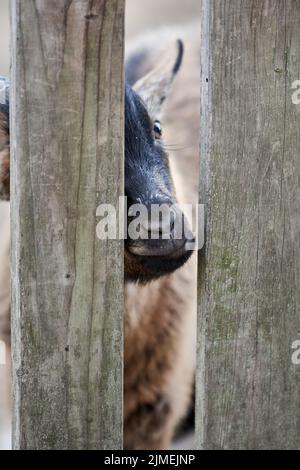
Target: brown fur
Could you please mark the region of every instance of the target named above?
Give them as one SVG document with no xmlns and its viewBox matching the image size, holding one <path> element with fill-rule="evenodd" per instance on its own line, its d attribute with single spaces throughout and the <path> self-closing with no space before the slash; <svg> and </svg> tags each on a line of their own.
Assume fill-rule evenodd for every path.
<svg viewBox="0 0 300 470">
<path fill-rule="evenodd" d="M 0 340 L 4 340 L 8 345 L 10 342 L 10 323 L 9 319 L 10 313 L 10 256 L 9 258 L 10 250 L 10 238 L 9 215 L 8 207 L 4 205 L 0 207 L 0 218 L 1 216 L 0 225 L 1 229 L 0 244 Z"/>
<path fill-rule="evenodd" d="M 125 447 L 131 449 L 162 449 L 169 448 L 171 440 L 178 424 L 185 414 L 190 403 L 195 362 L 195 312 L 193 300 L 196 294 L 196 286 L 192 279 L 195 271 L 195 256 L 184 267 L 171 275 L 143 286 L 131 285 L 126 286 L 125 315 L 125 378 L 124 391 L 125 395 L 124 412 L 124 435 Z"/>
</svg>

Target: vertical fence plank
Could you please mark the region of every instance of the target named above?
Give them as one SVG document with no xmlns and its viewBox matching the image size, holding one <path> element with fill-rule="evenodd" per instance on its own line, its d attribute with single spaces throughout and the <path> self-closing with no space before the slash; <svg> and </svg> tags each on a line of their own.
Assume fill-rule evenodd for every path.
<svg viewBox="0 0 300 470">
<path fill-rule="evenodd" d="M 118 205 L 118 195 L 123 193 L 123 62 L 124 0 L 52 0 L 12 0 L 12 81 L 11 128 L 12 176 L 12 295 L 14 408 L 13 417 L 13 445 L 15 449 L 116 449 L 122 447 L 122 334 L 123 290 L 123 242 L 98 240 L 96 236 L 96 208 L 102 202 Z"/>
<path fill-rule="evenodd" d="M 299 104 L 292 103 L 293 81 L 299 80 L 300 60 L 300 3 L 294 0 L 251 0 L 242 2 L 238 0 L 202 0 L 202 27 L 201 178 L 200 201 L 206 205 L 206 246 L 199 260 L 199 318 L 197 396 L 197 431 L 198 447 L 204 449 L 300 449 L 300 366 L 292 363 L 292 343 L 299 338 L 300 324 L 300 235 L 299 218 L 300 196 L 300 137 Z"/>
</svg>

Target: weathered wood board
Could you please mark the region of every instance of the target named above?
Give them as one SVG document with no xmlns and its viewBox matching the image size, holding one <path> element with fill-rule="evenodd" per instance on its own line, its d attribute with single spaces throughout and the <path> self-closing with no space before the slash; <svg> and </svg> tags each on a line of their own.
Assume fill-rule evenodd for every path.
<svg viewBox="0 0 300 470">
<path fill-rule="evenodd" d="M 123 66 L 124 0 L 29 0 L 11 0 L 12 55 L 11 124 L 12 179 L 12 296 L 14 408 L 13 415 L 13 445 L 15 449 L 117 449 L 122 447 L 122 378 L 123 242 L 99 240 L 96 236 L 96 208 L 102 202 L 118 205 L 118 197 L 123 193 L 123 105 Z"/>
<path fill-rule="evenodd" d="M 200 202 L 206 205 L 206 246 L 199 259 L 199 313 L 197 399 L 197 446 L 202 449 L 300 449 L 300 366 L 292 363 L 292 343 L 300 337 L 300 104 L 293 104 L 293 82 L 300 79 L 300 2 L 295 0 L 202 0 L 202 38 L 201 155 L 201 175 Z"/>
</svg>

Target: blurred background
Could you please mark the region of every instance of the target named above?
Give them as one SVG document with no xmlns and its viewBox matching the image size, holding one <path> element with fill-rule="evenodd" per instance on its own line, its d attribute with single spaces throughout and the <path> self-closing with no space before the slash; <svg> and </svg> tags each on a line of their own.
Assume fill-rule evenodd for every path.
<svg viewBox="0 0 300 470">
<path fill-rule="evenodd" d="M 0 3 L 0 75 L 6 76 L 9 75 L 9 0 L 1 0 Z M 1 227 L 3 224 L 4 217 L 6 219 L 7 208 L 7 204 L 1 203 L 0 201 L 0 242 L 1 240 Z"/>
<path fill-rule="evenodd" d="M 152 30 L 167 25 L 178 24 L 182 25 L 195 19 L 200 8 L 199 4 L 199 0 L 186 0 L 182 3 L 175 0 L 126 0 L 126 38 L 131 39 L 135 36 L 148 30 Z M 0 0 L 0 75 L 8 75 L 9 71 L 9 0 Z"/>
<path fill-rule="evenodd" d="M 0 365 L 0 449 L 6 449 L 10 447 L 9 419 L 7 401 L 7 390 L 8 382 L 7 377 L 9 372 L 7 369 Z M 9 0 L 1 0 L 0 3 L 0 75 L 8 76 L 9 72 Z M 9 218 L 8 211 L 9 207 L 7 203 L 0 202 L 0 254 L 2 246 L 5 242 L 5 238 L 7 238 L 4 232 L 9 222 Z"/>
<path fill-rule="evenodd" d="M 152 31 L 163 26 L 169 26 L 177 24 L 181 26 L 194 20 L 199 17 L 199 0 L 185 0 L 181 2 L 174 0 L 126 0 L 126 41 L 133 41 L 135 37 L 148 31 Z M 9 0 L 0 0 L 0 75 L 9 76 Z M 7 382 L 6 376 L 8 372 L 3 366 L 0 366 L 0 449 L 6 449 L 10 447 L 9 418 L 7 415 L 7 405 L 5 401 Z M 9 207 L 8 203 L 0 203 L 0 247 L 6 240 L 5 231 L 9 222 Z"/>
<path fill-rule="evenodd" d="M 199 18 L 200 6 L 199 0 L 185 0 L 180 2 L 177 0 L 126 0 L 126 40 L 131 39 L 135 36 L 150 30 L 158 29 L 163 26 L 175 25 L 177 24 L 181 26 L 192 21 Z"/>
<path fill-rule="evenodd" d="M 9 71 L 9 0 L 1 0 L 0 5 L 0 75 L 7 75 Z"/>
</svg>

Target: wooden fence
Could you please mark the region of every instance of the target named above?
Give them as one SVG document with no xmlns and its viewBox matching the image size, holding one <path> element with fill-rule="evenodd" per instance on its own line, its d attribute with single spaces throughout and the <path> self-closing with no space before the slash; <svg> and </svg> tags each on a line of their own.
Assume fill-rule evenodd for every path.
<svg viewBox="0 0 300 470">
<path fill-rule="evenodd" d="M 119 194 L 123 194 L 123 59 L 124 1 L 116 0 L 90 2 L 86 0 L 32 1 L 12 0 L 12 133 L 12 258 L 13 378 L 14 400 L 13 435 L 14 448 L 55 449 L 114 449 L 122 447 L 122 324 L 123 302 L 123 266 L 122 243 L 118 241 L 101 241 L 96 238 L 96 208 L 102 201 L 117 206 Z"/>
<path fill-rule="evenodd" d="M 32 1 L 12 0 L 12 182 L 13 383 L 14 395 L 13 440 L 15 449 L 117 449 L 122 447 L 122 368 L 123 250 L 121 241 L 96 241 L 96 208 L 102 201 L 117 206 L 118 197 L 123 191 L 123 49 L 124 0 L 99 0 L 92 3 L 87 0 Z M 299 218 L 300 196 L 300 141 L 299 106 L 292 103 L 292 82 L 300 78 L 300 3 L 295 0 L 202 0 L 201 97 L 201 163 L 200 202 L 206 206 L 206 245 L 199 257 L 199 301 L 196 435 L 198 449 L 235 449 L 300 448 L 300 367 L 293 366 L 291 347 L 300 330 L 300 241 Z"/>
<path fill-rule="evenodd" d="M 199 260 L 199 331 L 198 354 L 197 403 L 198 412 L 197 429 L 198 448 L 207 449 L 300 449 L 300 367 L 292 364 L 292 345 L 300 331 L 300 211 L 300 139 L 299 106 L 292 102 L 293 82 L 299 78 L 300 56 L 300 2 L 291 0 L 224 0 L 202 0 L 201 105 L 201 176 L 200 199 L 206 206 L 206 247 Z"/>
</svg>

